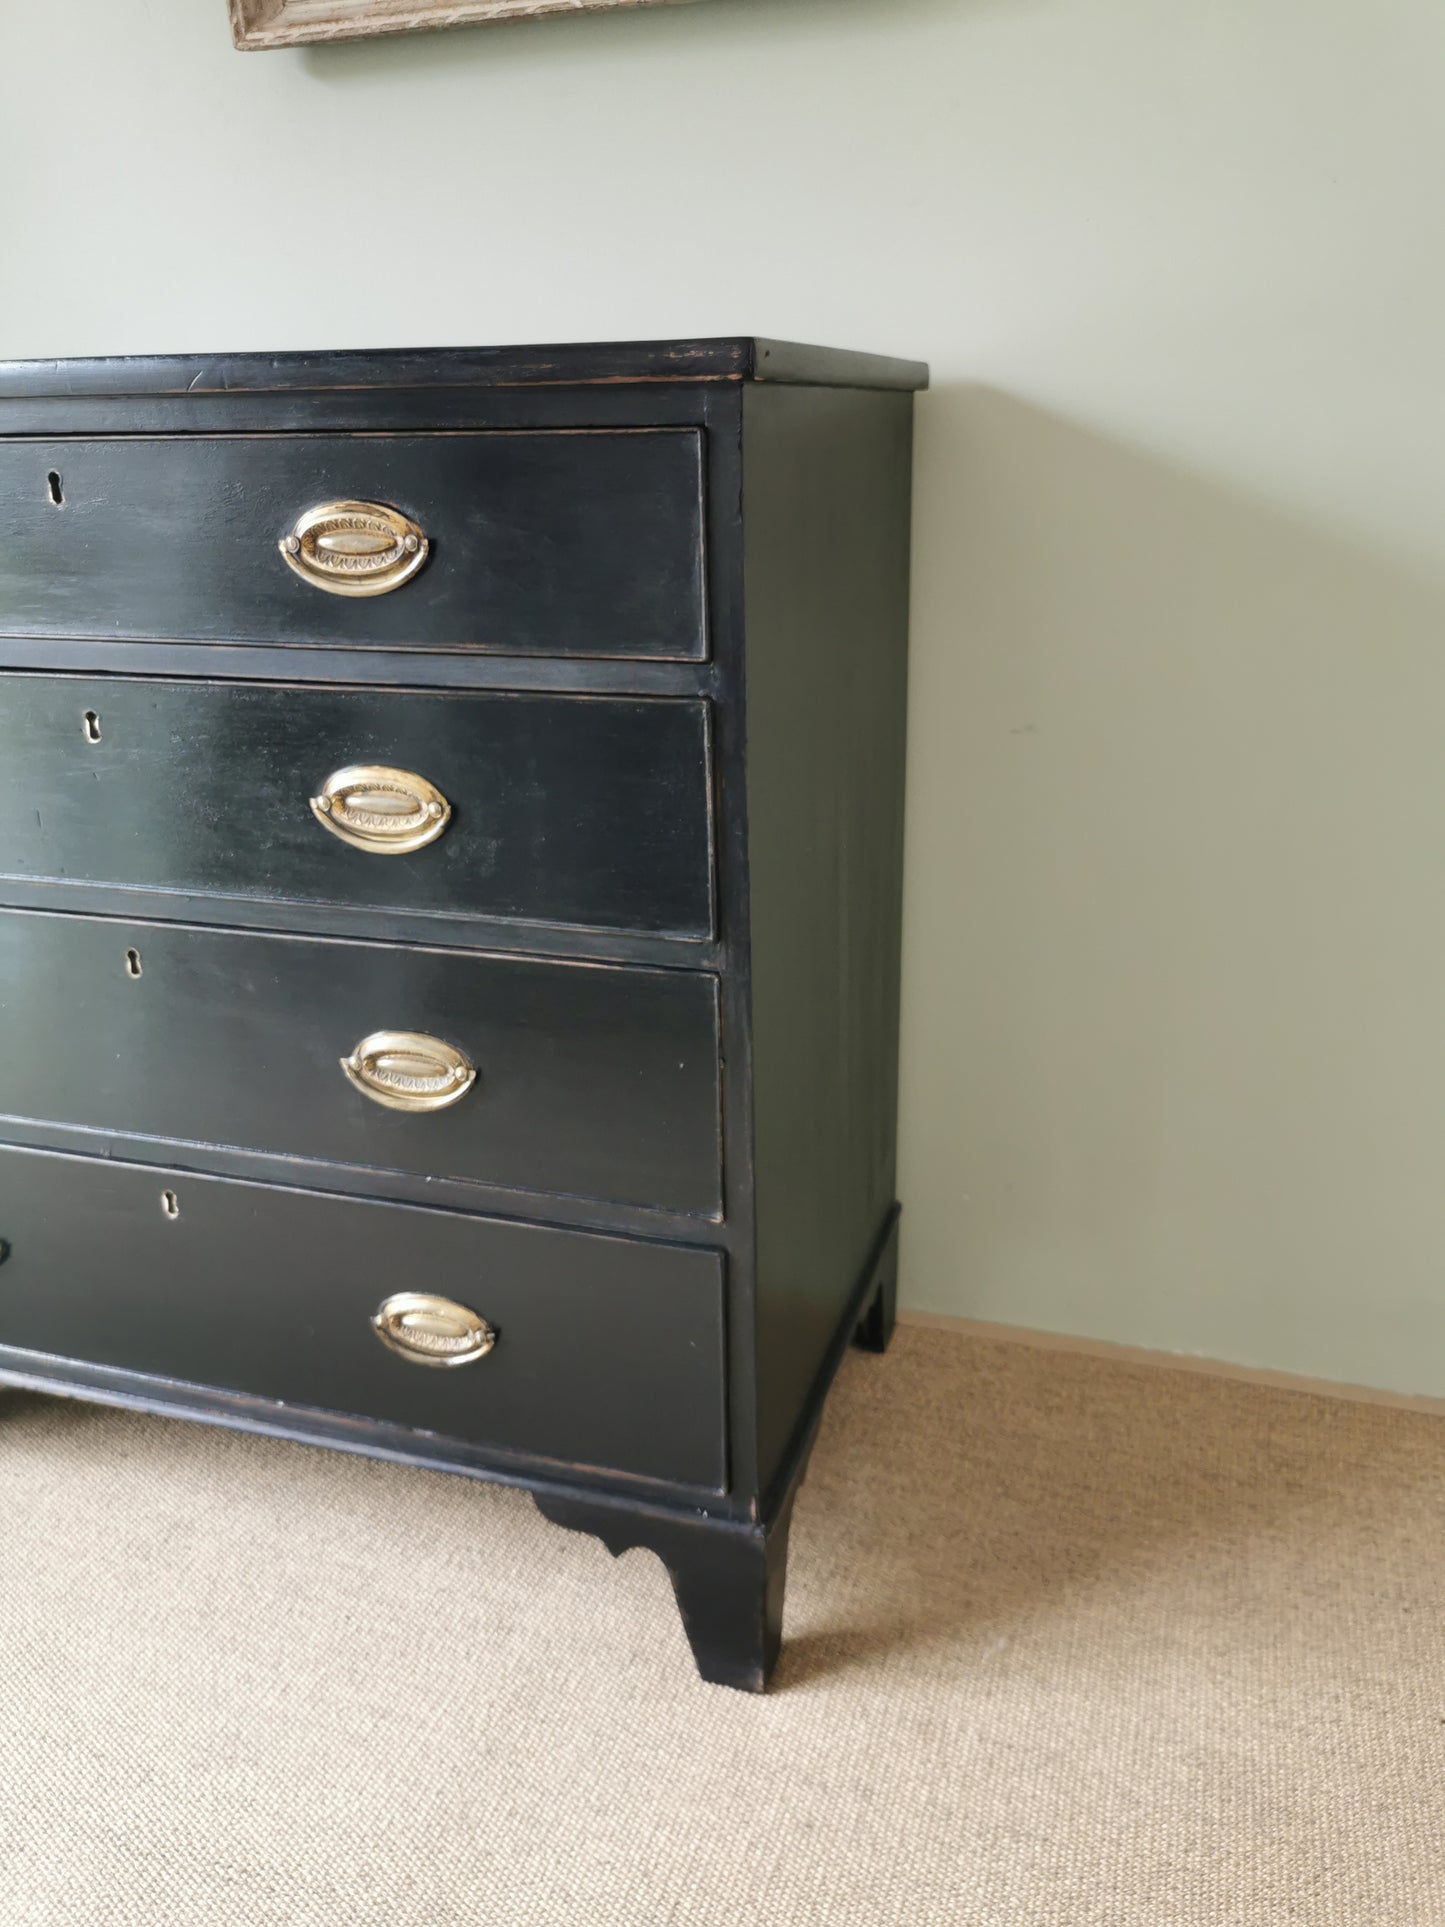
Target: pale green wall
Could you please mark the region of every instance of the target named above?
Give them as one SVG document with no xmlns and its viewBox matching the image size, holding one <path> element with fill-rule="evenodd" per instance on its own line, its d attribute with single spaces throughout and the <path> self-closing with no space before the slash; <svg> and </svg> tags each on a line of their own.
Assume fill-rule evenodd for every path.
<svg viewBox="0 0 1445 1927">
<path fill-rule="evenodd" d="M 914 1305 L 1445 1393 L 1445 11 L 1433 0 L 735 0 L 309 53 L 233 54 L 220 0 L 4 0 L 0 6 L 1 354 L 20 355 L 627 337 L 751 330 L 929 357 L 937 386 L 920 404 L 903 1140 L 908 1295 Z"/>
</svg>

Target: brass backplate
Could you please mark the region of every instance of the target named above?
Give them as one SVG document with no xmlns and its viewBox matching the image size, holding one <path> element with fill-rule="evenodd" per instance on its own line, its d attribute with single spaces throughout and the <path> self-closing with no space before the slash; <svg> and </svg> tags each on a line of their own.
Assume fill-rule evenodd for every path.
<svg viewBox="0 0 1445 1927">
<path fill-rule="evenodd" d="M 415 851 L 440 838 L 451 820 L 451 804 L 431 782 L 412 772 L 381 765 L 350 765 L 334 771 L 309 803 L 316 820 L 342 841 L 369 853 L 397 855 Z"/>
<path fill-rule="evenodd" d="M 476 1069 L 464 1053 L 440 1039 L 424 1033 L 384 1030 L 367 1035 L 340 1064 L 351 1083 L 372 1101 L 389 1108 L 411 1112 L 429 1112 L 447 1108 L 460 1100 L 476 1080 Z"/>
<path fill-rule="evenodd" d="M 278 544 L 283 560 L 304 581 L 328 593 L 352 597 L 371 597 L 391 592 L 412 578 L 425 563 L 430 545 L 423 531 L 402 513 L 386 505 L 352 500 L 321 503 L 304 512 Z"/>
<path fill-rule="evenodd" d="M 372 1316 L 373 1329 L 384 1344 L 411 1363 L 440 1368 L 455 1368 L 486 1356 L 497 1343 L 497 1333 L 483 1317 L 454 1301 L 430 1294 L 407 1292 L 389 1296 Z"/>
</svg>

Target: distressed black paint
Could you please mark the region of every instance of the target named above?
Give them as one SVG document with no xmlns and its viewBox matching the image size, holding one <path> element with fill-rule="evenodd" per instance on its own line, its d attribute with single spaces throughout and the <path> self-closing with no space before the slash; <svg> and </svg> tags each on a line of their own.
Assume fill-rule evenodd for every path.
<svg viewBox="0 0 1445 1927">
<path fill-rule="evenodd" d="M 40 635 L 450 649 L 521 655 L 694 658 L 704 654 L 698 436 L 690 431 L 150 438 L 0 442 L 0 631 Z M 420 574 L 390 593 L 362 599 L 329 593 L 297 578 L 277 548 L 303 512 L 332 500 L 355 500 L 397 508 L 425 531 L 431 550 Z M 62 475 L 65 506 L 54 506 L 47 478 Z"/>
<path fill-rule="evenodd" d="M 23 1118 L 370 1169 L 379 1193 L 397 1171 L 702 1215 L 717 1212 L 720 1195 L 718 1047 L 715 980 L 703 974 L 502 958 L 391 944 L 330 941 L 13 911 L 0 914 L 0 1112 Z M 385 1029 L 431 1034 L 464 1053 L 477 1069 L 476 1084 L 453 1106 L 420 1115 L 386 1108 L 353 1087 L 339 1063 L 362 1038 Z"/>
<path fill-rule="evenodd" d="M 711 1488 L 722 1484 L 722 1286 L 719 1254 L 285 1189 L 268 1189 L 168 1168 L 146 1169 L 100 1161 L 0 1150 L 0 1212 L 10 1249 L 0 1280 L 0 1345 L 281 1400 L 337 1410 L 503 1449 Z M 442 1292 L 482 1315 L 500 1334 L 492 1354 L 455 1370 L 417 1366 L 381 1346 L 369 1322 L 383 1298 L 406 1290 Z M 176 1200 L 173 1218 L 162 1207 L 166 1191 Z"/>
<path fill-rule="evenodd" d="M 707 716 L 700 701 L 470 692 L 450 695 L 220 682 L 0 675 L 0 874 L 124 886 L 163 893 L 324 904 L 706 938 L 712 925 Z M 452 804 L 453 818 L 438 841 L 408 855 L 380 855 L 350 847 L 317 822 L 308 802 L 334 770 L 352 764 L 390 765 L 425 776 Z"/>
<path fill-rule="evenodd" d="M 704 1676 L 753 1689 L 765 1684 L 780 1638 L 788 1519 L 827 1391 L 849 1338 L 886 1345 L 898 1275 L 893 1194 L 909 432 L 917 366 L 747 339 L 596 347 L 0 365 L 0 743 L 0 947 L 6 1075 L 0 1087 L 0 1379 L 526 1485 L 558 1521 L 663 1556 Z M 374 602 L 328 598 L 294 579 L 275 550 L 287 520 L 323 492 L 389 500 L 426 526 L 437 549 L 413 584 Z M 304 800 L 339 762 L 392 762 L 439 784 L 457 812 L 445 839 L 406 859 L 352 853 L 313 822 Z M 456 1110 L 421 1118 L 369 1109 L 335 1062 L 367 1028 L 428 1029 L 477 1056 L 482 1082 Z M 380 1348 L 365 1322 L 385 1287 L 439 1289 L 499 1324 L 497 1352 L 454 1373 L 411 1367 Z"/>
</svg>

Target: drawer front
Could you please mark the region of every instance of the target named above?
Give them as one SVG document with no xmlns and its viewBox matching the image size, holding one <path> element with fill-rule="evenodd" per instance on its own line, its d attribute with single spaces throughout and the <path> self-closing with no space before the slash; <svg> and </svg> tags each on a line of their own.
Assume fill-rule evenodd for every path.
<svg viewBox="0 0 1445 1927">
<path fill-rule="evenodd" d="M 707 706 L 695 700 L 410 692 L 12 673 L 0 676 L 0 870 L 15 878 L 52 878 L 166 891 L 505 918 L 700 938 L 713 928 Z M 420 777 L 444 797 L 451 811 L 436 839 L 409 851 L 357 847 L 325 826 L 311 805 L 334 772 L 357 765 L 379 765 Z"/>
<path fill-rule="evenodd" d="M 707 1215 L 720 1211 L 719 1051 L 716 979 L 703 973 L 528 960 L 396 945 L 254 934 L 100 918 L 0 911 L 0 1109 L 8 1116 L 132 1135 Z M 476 1075 L 450 1089 L 443 1075 L 451 1060 L 393 1044 L 356 1049 L 384 1033 L 415 1035 L 461 1054 Z"/>
<path fill-rule="evenodd" d="M 596 431 L 411 435 L 250 435 L 0 442 L 0 634 L 464 650 L 520 655 L 696 659 L 706 655 L 702 558 L 700 436 L 696 430 Z M 306 529 L 307 513 L 331 502 L 380 505 L 413 524 L 419 545 L 394 570 L 400 584 L 380 594 L 333 593 L 316 580 L 353 589 L 375 562 L 372 582 L 392 579 L 367 527 Z M 301 528 L 301 562 L 330 541 L 332 573 L 308 578 L 288 564 L 282 545 Z"/>
<path fill-rule="evenodd" d="M 390 1422 L 519 1453 L 713 1488 L 724 1483 L 722 1262 L 715 1253 L 63 1156 L 0 1149 L 0 1344 Z M 439 1294 L 476 1314 L 497 1335 L 493 1349 L 449 1370 L 424 1367 L 381 1343 L 370 1321 L 385 1300 L 402 1292 Z"/>
</svg>

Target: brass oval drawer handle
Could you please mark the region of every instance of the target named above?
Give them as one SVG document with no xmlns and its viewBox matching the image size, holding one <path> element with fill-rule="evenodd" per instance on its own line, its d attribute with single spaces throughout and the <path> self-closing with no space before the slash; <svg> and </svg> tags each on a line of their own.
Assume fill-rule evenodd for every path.
<svg viewBox="0 0 1445 1927">
<path fill-rule="evenodd" d="M 385 1107 L 412 1112 L 429 1112 L 446 1108 L 458 1102 L 476 1081 L 477 1071 L 465 1054 L 439 1039 L 423 1033 L 384 1030 L 372 1033 L 358 1043 L 351 1054 L 339 1061 L 349 1081 L 369 1099 Z"/>
<path fill-rule="evenodd" d="M 386 766 L 356 765 L 335 770 L 309 802 L 314 816 L 326 829 L 346 843 L 373 854 L 404 854 L 421 848 L 443 835 L 453 813 L 447 798 L 432 784 L 418 774 Z"/>
<path fill-rule="evenodd" d="M 368 597 L 389 593 L 411 579 L 425 563 L 430 545 L 423 531 L 399 511 L 382 504 L 345 500 L 322 503 L 304 512 L 278 546 L 285 562 L 302 580 L 326 592 L 350 597 Z"/>
<path fill-rule="evenodd" d="M 429 1294 L 406 1292 L 387 1297 L 372 1318 L 372 1327 L 383 1343 L 413 1364 L 451 1369 L 485 1357 L 496 1345 L 498 1333 L 484 1318 L 454 1301 Z"/>
</svg>

